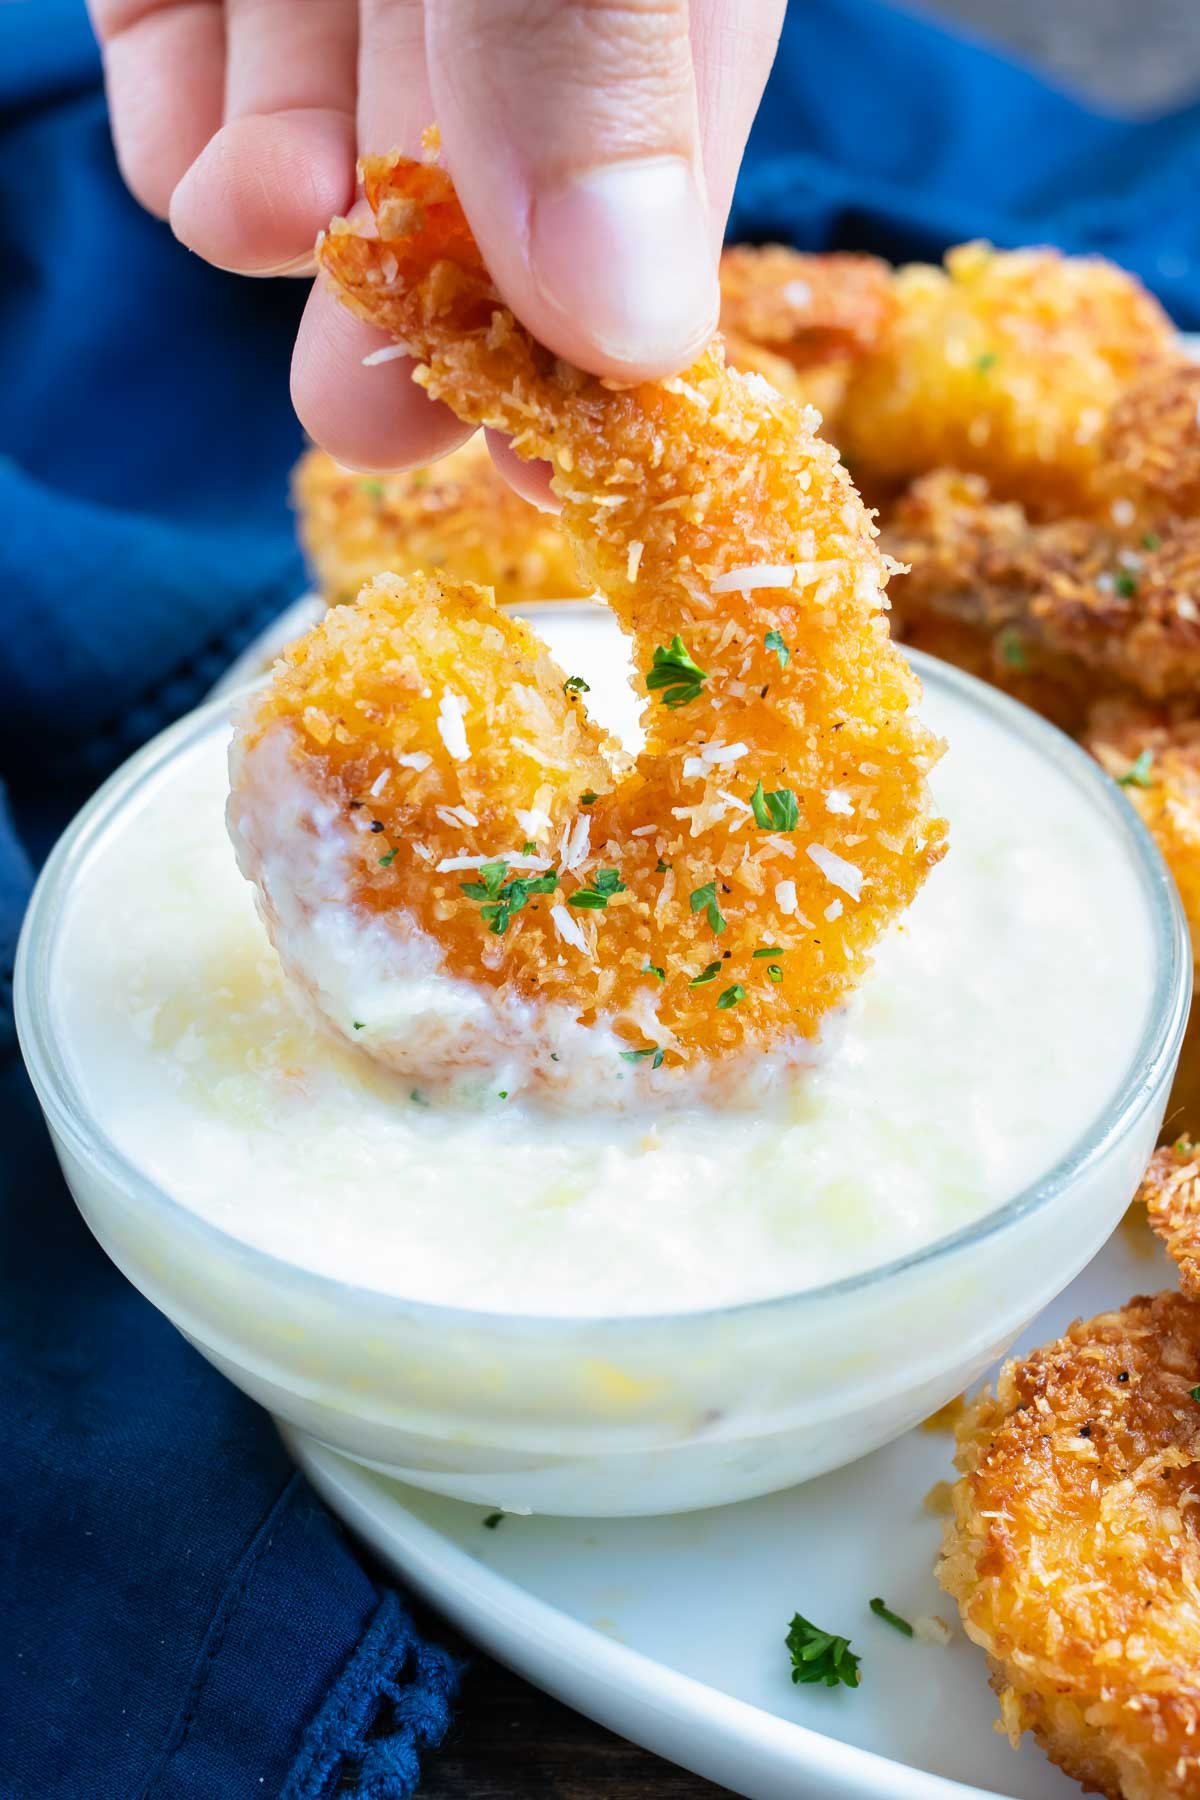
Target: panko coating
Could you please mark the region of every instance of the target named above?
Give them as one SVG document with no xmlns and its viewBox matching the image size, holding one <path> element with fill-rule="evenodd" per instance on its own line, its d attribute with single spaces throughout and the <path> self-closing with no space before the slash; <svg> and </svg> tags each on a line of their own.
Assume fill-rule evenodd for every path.
<svg viewBox="0 0 1200 1800">
<path fill-rule="evenodd" d="M 974 242 L 949 251 L 943 268 L 915 264 L 898 271 L 893 282 L 897 308 L 878 348 L 854 364 L 838 419 L 838 443 L 857 474 L 898 487 L 934 469 L 952 469 L 986 476 L 996 499 L 1019 499 L 1042 517 L 1093 507 L 1102 440 L 1115 404 L 1139 375 L 1164 358 L 1177 358 L 1173 328 L 1160 306 L 1131 275 L 1099 257 L 1068 257 L 1048 248 L 1002 251 Z"/>
<path fill-rule="evenodd" d="M 586 592 L 575 570 L 572 553 L 555 520 L 525 501 L 498 473 L 480 434 L 434 464 L 392 474 L 365 476 L 347 470 L 322 451 L 311 448 L 299 461 L 293 476 L 293 495 L 301 542 L 327 603 L 353 601 L 365 582 L 380 572 L 409 573 L 443 571 L 449 579 L 491 586 L 501 604 L 582 596 Z"/>
<path fill-rule="evenodd" d="M 1200 1303 L 1170 1291 L 1073 1325 L 1059 1341 L 1004 1366 L 995 1389 L 974 1402 L 959 1429 L 953 1518 L 947 1527 L 938 1579 L 958 1603 L 967 1634 L 988 1653 L 1004 1726 L 1014 1744 L 1030 1730 L 1052 1761 L 1089 1790 L 1120 1800 L 1192 1800 L 1200 1790 L 1200 1403 L 1192 1395 L 1200 1381 Z"/>
<path fill-rule="evenodd" d="M 1200 946 L 1200 716 L 1173 717 L 1168 709 L 1155 710 L 1125 700 L 1096 706 L 1083 735 L 1083 743 L 1121 785 L 1150 830 L 1174 877 L 1189 925 L 1194 951 Z"/>
<path fill-rule="evenodd" d="M 295 468 L 292 486 L 300 540 L 327 604 L 351 601 L 375 574 L 443 571 L 449 579 L 492 586 L 501 605 L 585 595 L 559 523 L 523 500 L 497 470 L 480 435 L 433 464 L 389 474 L 364 475 L 345 468 L 319 449 L 309 449 Z M 734 367 L 760 372 L 791 399 L 816 406 L 832 425 L 851 359 L 874 343 L 891 308 L 889 266 L 864 256 L 808 256 L 778 247 L 733 247 L 721 261 L 722 317 L 728 359 Z"/>
<path fill-rule="evenodd" d="M 871 256 L 852 254 L 805 254 L 780 245 L 738 246 L 727 248 L 721 257 L 721 329 L 730 363 L 746 371 L 759 371 L 790 399 L 815 406 L 821 414 L 823 434 L 836 442 L 841 403 L 853 364 L 878 345 L 895 309 L 892 270 L 888 264 Z"/>
<path fill-rule="evenodd" d="M 1062 708 L 1042 707 L 1069 729 L 1076 730 L 1090 705 L 1107 694 L 1130 690 L 1157 701 L 1200 693 L 1200 520 L 1161 522 L 1160 529 L 1130 529 L 1078 517 L 1034 524 L 1019 503 L 994 501 L 981 477 L 942 471 L 916 481 L 891 512 L 883 538 L 889 554 L 908 568 L 894 583 L 900 635 L 913 636 L 925 621 L 940 619 L 962 627 L 989 647 L 1000 684 L 1019 690 L 1018 676 L 1043 677 L 1067 691 Z"/>
<path fill-rule="evenodd" d="M 528 1084 L 552 1090 L 571 1070 L 543 1055 L 548 1019 L 569 1019 L 616 1067 L 615 1046 L 638 1058 L 647 1081 L 769 1047 L 797 1057 L 869 965 L 871 948 L 945 851 L 945 825 L 932 811 L 926 777 L 942 747 L 915 715 L 919 684 L 888 636 L 882 589 L 887 574 L 870 520 L 831 447 L 765 381 L 728 370 L 717 342 L 681 377 L 618 387 L 569 366 L 534 342 L 498 299 L 442 169 L 383 157 L 364 166 L 377 236 L 336 221 L 320 250 L 322 266 L 351 308 L 407 345 L 420 362 L 415 379 L 464 419 L 505 431 L 518 455 L 548 459 L 577 561 L 632 639 L 647 742 L 632 772 L 599 768 L 605 747 L 571 694 L 578 738 L 564 746 L 558 708 L 565 681 L 497 630 L 485 645 L 459 638 L 459 621 L 481 619 L 484 602 L 443 583 L 438 605 L 450 638 L 432 640 L 398 622 L 405 649 L 367 624 L 335 645 L 323 624 L 241 727 L 231 807 L 247 870 L 261 883 L 282 831 L 272 785 L 293 775 L 338 826 L 349 827 L 350 802 L 370 796 L 366 829 L 347 840 L 338 873 L 352 918 L 379 917 L 484 1008 L 493 1043 L 520 1051 Z M 518 726 L 492 699 L 520 680 L 525 714 Z M 385 1060 L 412 1050 L 374 1034 L 362 1046 Z M 483 745 L 500 760 L 482 788 L 472 766 Z M 413 597 L 404 583 L 386 602 L 403 613 Z M 504 898 L 519 877 L 520 906 Z M 537 904 L 523 880 L 535 871 Z"/>
<path fill-rule="evenodd" d="M 1181 1285 L 1186 1295 L 1200 1301 L 1200 1148 L 1189 1134 L 1183 1133 L 1171 1144 L 1160 1147 L 1151 1160 L 1139 1191 L 1139 1197 L 1146 1205 L 1148 1222 L 1178 1267 Z"/>
</svg>

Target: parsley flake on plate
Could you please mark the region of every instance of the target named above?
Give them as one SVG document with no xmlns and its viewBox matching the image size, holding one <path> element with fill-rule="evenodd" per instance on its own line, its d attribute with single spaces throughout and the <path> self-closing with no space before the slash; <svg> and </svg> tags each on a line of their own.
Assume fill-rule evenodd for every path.
<svg viewBox="0 0 1200 1800">
<path fill-rule="evenodd" d="M 822 1630 L 797 1612 L 793 1617 L 785 1641 L 792 1660 L 792 1681 L 796 1684 L 824 1684 L 830 1688 L 840 1684 L 853 1688 L 859 1685 L 859 1657 L 850 1650 L 848 1639 Z"/>
<path fill-rule="evenodd" d="M 626 890 L 626 884 L 621 880 L 618 869 L 599 869 L 588 885 L 579 889 L 568 897 L 568 905 L 584 909 L 605 909 L 611 896 Z"/>
<path fill-rule="evenodd" d="M 695 662 L 684 645 L 679 634 L 675 634 L 669 646 L 659 646 L 654 649 L 652 667 L 645 677 L 647 690 L 652 692 L 660 690 L 663 704 L 673 709 L 689 703 L 699 697 L 707 675 Z"/>
<path fill-rule="evenodd" d="M 876 1597 L 869 1600 L 869 1607 L 872 1614 L 886 1622 L 903 1635 L 912 1638 L 914 1634 L 912 1625 L 890 1609 L 882 1598 Z"/>
<path fill-rule="evenodd" d="M 501 1512 L 493 1512 L 485 1517 L 482 1521 L 483 1528 L 490 1530 L 494 1530 L 503 1522 L 505 1515 Z"/>
<path fill-rule="evenodd" d="M 764 793 L 761 778 L 750 798 L 750 802 L 757 824 L 764 830 L 787 832 L 795 830 L 799 822 L 799 804 L 793 790 L 786 788 Z"/>
<path fill-rule="evenodd" d="M 772 629 L 765 634 L 764 645 L 768 651 L 774 651 L 777 656 L 781 669 L 786 667 L 790 659 L 790 650 L 777 629 Z"/>
<path fill-rule="evenodd" d="M 721 912 L 716 897 L 716 883 L 714 879 L 692 891 L 690 895 L 690 908 L 692 913 L 696 914 L 702 911 L 706 913 L 709 925 L 715 936 L 725 931 L 727 922 Z"/>
</svg>

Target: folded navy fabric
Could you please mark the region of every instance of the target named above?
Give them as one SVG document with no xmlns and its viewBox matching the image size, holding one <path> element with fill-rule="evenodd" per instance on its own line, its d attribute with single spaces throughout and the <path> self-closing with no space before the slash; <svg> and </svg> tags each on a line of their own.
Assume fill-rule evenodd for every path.
<svg viewBox="0 0 1200 1800">
<path fill-rule="evenodd" d="M 95 50 L 79 0 L 7 0 L 0 13 L 0 571 L 5 627 L 0 667 L 0 1445 L 0 1793 L 8 1800 L 235 1800 L 248 1795 L 406 1797 L 448 1724 L 457 1666 L 421 1632 L 290 1468 L 267 1419 L 211 1369 L 108 1264 L 79 1220 L 62 1183 L 16 1052 L 11 1012 L 12 951 L 36 865 L 73 810 L 133 748 L 201 698 L 233 654 L 304 585 L 286 501 L 286 473 L 301 444 L 286 392 L 290 339 L 304 297 L 300 283 L 239 281 L 201 265 L 126 196 L 112 159 Z M 1185 326 L 1200 326 L 1200 112 L 1135 126 L 1098 117 L 1000 60 L 867 0 L 806 0 L 794 7 L 735 205 L 732 234 L 927 256 L 968 235 L 1102 249 L 1137 269 Z"/>
</svg>

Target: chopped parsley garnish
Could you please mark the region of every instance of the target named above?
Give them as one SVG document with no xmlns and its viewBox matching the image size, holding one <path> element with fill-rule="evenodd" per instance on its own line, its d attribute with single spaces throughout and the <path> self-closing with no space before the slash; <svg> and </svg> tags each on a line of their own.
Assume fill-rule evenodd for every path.
<svg viewBox="0 0 1200 1800">
<path fill-rule="evenodd" d="M 656 873 L 662 873 L 666 872 L 670 869 L 671 865 L 666 862 L 659 856 L 655 870 Z"/>
<path fill-rule="evenodd" d="M 1153 751 L 1147 748 L 1142 750 L 1136 759 L 1124 773 L 1117 777 L 1120 786 L 1131 786 L 1147 789 L 1153 785 L 1150 774 L 1153 762 Z"/>
<path fill-rule="evenodd" d="M 585 807 L 593 805 L 599 797 L 596 791 L 589 789 L 583 792 L 580 796 L 580 804 Z"/>
<path fill-rule="evenodd" d="M 626 890 L 626 886 L 621 879 L 617 869 L 601 869 L 596 872 L 589 886 L 582 887 L 568 897 L 568 905 L 586 909 L 604 909 L 613 895 Z"/>
<path fill-rule="evenodd" d="M 689 982 L 689 987 L 694 988 L 705 985 L 715 979 L 722 969 L 722 964 L 719 959 L 708 964 L 703 971 Z"/>
<path fill-rule="evenodd" d="M 581 676 L 570 676 L 562 684 L 564 693 L 569 694 L 590 692 L 590 685 Z"/>
<path fill-rule="evenodd" d="M 498 1098 L 505 1101 L 508 1097 L 508 1090 L 500 1090 L 498 1093 Z"/>
<path fill-rule="evenodd" d="M 770 980 L 774 983 L 778 983 L 782 982 L 783 976 L 782 968 L 777 964 L 772 964 L 768 966 L 767 973 Z"/>
<path fill-rule="evenodd" d="M 428 1107 L 430 1103 L 428 1099 L 420 1089 L 415 1088 L 410 1091 L 409 1100 L 416 1105 L 423 1107 Z"/>
<path fill-rule="evenodd" d="M 365 1028 L 365 1022 L 361 1021 L 353 1021 L 353 1027 L 355 1031 L 359 1031 Z"/>
<path fill-rule="evenodd" d="M 1189 1389 L 1189 1397 L 1195 1402 L 1200 1403 L 1200 1385 Z"/>
<path fill-rule="evenodd" d="M 526 840 L 522 848 L 522 854 L 528 856 L 536 855 L 537 851 L 537 846 L 535 842 L 531 840 Z"/>
<path fill-rule="evenodd" d="M 482 1521 L 483 1528 L 490 1530 L 494 1530 L 502 1523 L 505 1516 L 502 1512 L 493 1512 L 485 1517 Z"/>
<path fill-rule="evenodd" d="M 1008 666 L 1018 671 L 1026 669 L 1028 660 L 1024 644 L 1016 631 L 1010 628 L 1000 633 L 999 646 L 1003 659 Z"/>
<path fill-rule="evenodd" d="M 700 694 L 707 674 L 695 662 L 684 645 L 680 636 L 676 633 L 669 646 L 657 646 L 653 653 L 653 666 L 645 675 L 647 689 L 652 692 L 662 690 L 662 702 L 670 708 L 676 708 L 695 700 Z"/>
<path fill-rule="evenodd" d="M 786 1639 L 792 1662 L 792 1679 L 795 1684 L 824 1684 L 830 1688 L 840 1684 L 853 1688 L 859 1685 L 859 1657 L 850 1651 L 848 1639 L 821 1630 L 797 1612 L 791 1622 Z"/>
<path fill-rule="evenodd" d="M 665 982 L 665 971 L 663 967 L 653 964 L 648 961 L 644 967 L 642 972 L 649 973 L 655 976 L 659 982 Z"/>
<path fill-rule="evenodd" d="M 508 862 L 500 859 L 480 866 L 478 881 L 459 883 L 460 889 L 469 898 L 481 902 L 481 915 L 493 934 L 504 935 L 514 913 L 523 909 L 532 895 L 553 893 L 558 885 L 557 871 L 551 870 L 539 877 L 517 876 L 507 878 Z"/>
<path fill-rule="evenodd" d="M 766 633 L 764 640 L 765 649 L 776 652 L 781 669 L 786 667 L 790 659 L 790 650 L 777 629 L 772 629 Z"/>
<path fill-rule="evenodd" d="M 976 359 L 975 367 L 978 372 L 985 373 L 995 366 L 999 359 L 998 354 L 994 352 L 985 352 Z"/>
<path fill-rule="evenodd" d="M 778 945 L 765 947 L 755 950 L 752 954 L 753 959 L 764 959 L 778 956 L 784 954 L 783 949 Z"/>
<path fill-rule="evenodd" d="M 382 867 L 390 867 L 398 854 L 398 850 L 394 847 L 379 858 L 379 865 Z"/>
<path fill-rule="evenodd" d="M 372 499 L 381 499 L 384 494 L 384 485 L 382 481 L 375 479 L 364 479 L 359 482 L 360 491 Z"/>
<path fill-rule="evenodd" d="M 652 1059 L 650 1065 L 652 1069 L 657 1069 L 661 1066 L 664 1059 L 664 1051 L 658 1046 L 651 1045 L 640 1049 L 620 1052 L 622 1060 L 632 1063 L 638 1062 L 648 1058 Z"/>
<path fill-rule="evenodd" d="M 1115 592 L 1120 596 L 1129 599 L 1135 597 L 1138 591 L 1139 584 L 1136 576 L 1130 570 L 1122 570 L 1116 574 L 1114 581 Z"/>
<path fill-rule="evenodd" d="M 882 1598 L 876 1597 L 869 1601 L 870 1612 L 892 1626 L 903 1635 L 910 1638 L 915 1635 L 911 1624 L 890 1609 Z"/>
<path fill-rule="evenodd" d="M 799 822 L 799 804 L 793 790 L 786 788 L 764 793 L 761 778 L 750 798 L 750 802 L 756 822 L 762 829 L 781 832 L 789 832 L 795 830 Z"/>
<path fill-rule="evenodd" d="M 715 936 L 721 934 L 726 927 L 726 921 L 720 910 L 716 896 L 716 882 L 713 880 L 690 892 L 690 908 L 692 913 L 706 912 L 709 925 Z"/>
<path fill-rule="evenodd" d="M 1161 548 L 1162 542 L 1161 536 L 1157 532 L 1147 531 L 1141 538 L 1142 547 L 1151 552 L 1156 551 Z"/>
<path fill-rule="evenodd" d="M 718 998 L 717 1007 L 721 1010 L 728 1010 L 737 1005 L 745 996 L 746 991 L 742 983 L 734 983 L 723 991 Z"/>
</svg>

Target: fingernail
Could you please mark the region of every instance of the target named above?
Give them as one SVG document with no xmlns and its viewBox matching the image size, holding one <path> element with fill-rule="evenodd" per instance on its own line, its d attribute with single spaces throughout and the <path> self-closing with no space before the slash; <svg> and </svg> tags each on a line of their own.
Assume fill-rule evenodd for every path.
<svg viewBox="0 0 1200 1800">
<path fill-rule="evenodd" d="M 615 163 L 579 175 L 533 198 L 530 245 L 532 270 L 544 298 L 612 358 L 635 366 L 668 369 L 696 354 L 716 326 L 718 296 L 707 212 L 690 165 L 681 157 L 663 156 Z"/>
</svg>

